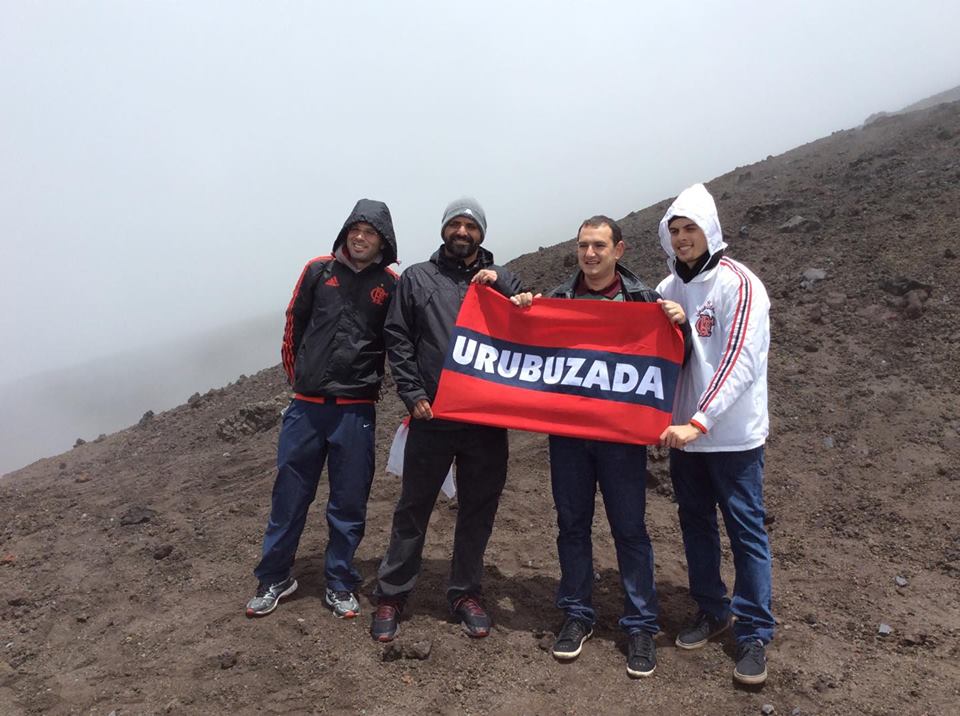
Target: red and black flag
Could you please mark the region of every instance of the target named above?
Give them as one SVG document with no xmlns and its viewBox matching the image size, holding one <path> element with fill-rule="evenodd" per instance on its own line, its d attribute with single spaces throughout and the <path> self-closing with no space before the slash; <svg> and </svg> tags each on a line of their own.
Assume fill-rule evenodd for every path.
<svg viewBox="0 0 960 716">
<path fill-rule="evenodd" d="M 473 286 L 467 293 L 452 334 L 433 409 L 435 417 L 566 436 L 638 444 L 655 444 L 671 420 L 675 390 L 683 358 L 683 341 L 680 331 L 670 323 L 657 303 L 555 299 L 537 299 L 531 307 L 520 310 L 493 289 Z"/>
</svg>

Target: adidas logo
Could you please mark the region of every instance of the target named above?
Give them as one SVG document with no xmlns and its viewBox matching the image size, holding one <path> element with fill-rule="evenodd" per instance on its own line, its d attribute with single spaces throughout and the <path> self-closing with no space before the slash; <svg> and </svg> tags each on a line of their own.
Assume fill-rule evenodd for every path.
<svg viewBox="0 0 960 716">
<path fill-rule="evenodd" d="M 339 287 L 339 282 L 337 277 L 333 276 L 325 282 L 325 285 L 333 287 Z"/>
</svg>

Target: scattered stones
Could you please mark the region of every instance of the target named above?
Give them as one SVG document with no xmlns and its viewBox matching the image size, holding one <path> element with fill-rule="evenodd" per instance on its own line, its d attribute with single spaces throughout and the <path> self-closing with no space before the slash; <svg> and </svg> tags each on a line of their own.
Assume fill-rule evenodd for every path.
<svg viewBox="0 0 960 716">
<path fill-rule="evenodd" d="M 916 289 L 908 292 L 904 297 L 905 302 L 904 311 L 904 316 L 911 319 L 915 319 L 920 317 L 924 310 L 924 305 L 931 294 L 925 289 Z"/>
<path fill-rule="evenodd" d="M 107 437 L 105 433 L 100 433 L 93 441 L 94 443 L 98 443 L 103 442 L 106 438 Z"/>
<path fill-rule="evenodd" d="M 9 553 L 0 557 L 0 565 L 12 565 L 16 563 L 16 557 L 13 553 Z"/>
<path fill-rule="evenodd" d="M 15 607 L 28 606 L 29 602 L 28 598 L 24 596 L 17 596 L 19 597 L 14 597 L 7 600 L 7 605 Z"/>
<path fill-rule="evenodd" d="M 138 426 L 143 427 L 147 425 L 152 421 L 155 416 L 153 410 L 147 410 L 142 416 L 138 423 Z"/>
<path fill-rule="evenodd" d="M 890 636 L 893 632 L 893 628 L 889 625 L 885 623 L 880 623 L 877 630 L 878 635 L 883 636 Z"/>
<path fill-rule="evenodd" d="M 823 224 L 817 219 L 806 217 L 800 215 L 796 215 L 779 226 L 778 230 L 785 233 L 791 233 L 799 231 L 807 233 L 819 230 Z"/>
<path fill-rule="evenodd" d="M 737 178 L 737 184 L 741 184 L 748 181 L 752 179 L 752 171 L 748 170 L 747 171 L 740 173 Z"/>
<path fill-rule="evenodd" d="M 829 689 L 833 689 L 837 687 L 836 681 L 826 676 L 820 675 L 814 685 L 814 689 L 821 694 Z"/>
<path fill-rule="evenodd" d="M 794 204 L 792 200 L 786 199 L 759 204 L 752 206 L 745 213 L 746 223 L 761 223 L 782 214 L 784 210 L 792 208 Z"/>
<path fill-rule="evenodd" d="M 933 286 L 921 282 L 904 276 L 895 278 L 882 280 L 879 285 L 882 290 L 896 296 L 903 296 L 912 291 L 920 289 L 927 291 L 928 295 L 932 294 Z"/>
<path fill-rule="evenodd" d="M 749 225 L 745 224 L 741 225 L 738 231 L 738 238 L 749 238 Z"/>
<path fill-rule="evenodd" d="M 17 675 L 15 669 L 8 663 L 6 661 L 0 660 L 0 686 L 5 686 L 12 682 L 13 678 Z"/>
<path fill-rule="evenodd" d="M 187 401 L 188 405 L 194 408 L 199 406 L 201 402 L 202 398 L 198 391 L 190 396 Z"/>
<path fill-rule="evenodd" d="M 65 470 L 67 466 L 65 462 L 60 462 L 58 466 L 58 469 L 62 471 L 63 470 Z"/>
<path fill-rule="evenodd" d="M 404 654 L 405 658 L 417 660 L 425 660 L 429 658 L 432 650 L 432 643 L 429 641 L 420 641 L 407 646 L 404 650 Z"/>
<path fill-rule="evenodd" d="M 848 300 L 845 294 L 838 292 L 831 292 L 826 295 L 824 299 L 825 304 L 832 309 L 839 309 L 843 307 L 847 304 Z"/>
<path fill-rule="evenodd" d="M 86 473 L 82 473 L 74 478 L 74 483 L 86 483 L 91 481 L 91 477 Z"/>
<path fill-rule="evenodd" d="M 217 423 L 217 434 L 220 439 L 229 442 L 236 442 L 243 437 L 267 431 L 277 426 L 281 410 L 286 401 L 271 400 L 243 405 L 233 416 L 222 419 Z"/>
<path fill-rule="evenodd" d="M 832 436 L 828 436 L 822 439 L 822 444 L 825 449 L 830 449 L 834 448 L 834 440 Z"/>
<path fill-rule="evenodd" d="M 563 264 L 565 268 L 569 268 L 575 266 L 577 263 L 577 259 L 575 255 L 571 254 L 566 254 L 564 257 Z"/>
<path fill-rule="evenodd" d="M 75 448 L 86 444 L 86 440 L 82 438 L 78 437 L 75 442 L 73 447 Z"/>
<path fill-rule="evenodd" d="M 772 704 L 763 704 L 760 710 L 764 716 L 770 716 L 775 713 L 776 709 Z"/>
<path fill-rule="evenodd" d="M 157 547 L 153 550 L 152 555 L 155 560 L 160 560 L 164 559 L 170 555 L 173 551 L 173 546 L 169 544 L 165 544 Z"/>
<path fill-rule="evenodd" d="M 145 507 L 135 506 L 128 509 L 120 518 L 120 524 L 123 526 L 135 525 L 149 522 L 154 517 L 157 515 L 157 511 Z"/>
<path fill-rule="evenodd" d="M 555 641 L 555 636 L 552 632 L 547 632 L 540 638 L 537 645 L 541 650 L 546 651 L 550 651 L 552 648 Z"/>
<path fill-rule="evenodd" d="M 900 642 L 901 645 L 909 647 L 918 647 L 931 645 L 931 639 L 929 635 L 921 633 L 910 635 L 903 637 Z"/>
<path fill-rule="evenodd" d="M 800 708 L 801 707 L 794 707 L 791 711 L 791 716 L 801 716 L 802 712 Z"/>
<path fill-rule="evenodd" d="M 906 578 L 900 575 L 897 575 L 894 580 L 896 585 L 902 588 L 908 586 L 909 582 Z"/>
<path fill-rule="evenodd" d="M 957 254 L 950 248 L 946 248 L 943 255 L 945 259 L 952 260 L 957 258 Z"/>
<path fill-rule="evenodd" d="M 231 651 L 225 651 L 219 655 L 219 664 L 221 669 L 229 669 L 234 667 L 238 662 L 238 657 L 236 653 Z"/>
<path fill-rule="evenodd" d="M 383 649 L 381 656 L 381 660 L 384 662 L 392 662 L 403 658 L 403 651 L 402 646 L 395 641 L 391 641 Z"/>
<path fill-rule="evenodd" d="M 807 268 L 802 274 L 801 287 L 807 289 L 812 287 L 816 282 L 824 280 L 827 278 L 827 273 L 825 270 L 818 268 Z"/>
</svg>

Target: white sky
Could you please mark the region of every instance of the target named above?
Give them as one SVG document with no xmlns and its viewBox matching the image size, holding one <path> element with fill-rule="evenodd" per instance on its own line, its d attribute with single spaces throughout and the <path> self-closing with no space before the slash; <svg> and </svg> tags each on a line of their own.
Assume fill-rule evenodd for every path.
<svg viewBox="0 0 960 716">
<path fill-rule="evenodd" d="M 893 110 L 960 83 L 960 2 L 947 1 L 659 2 L 277 2 L 0 0 L 0 382 L 285 308 L 303 262 L 328 250 L 345 216 L 360 196 L 385 200 L 392 210 L 404 265 L 425 259 L 439 244 L 439 219 L 447 201 L 471 193 L 485 206 L 489 224 L 486 244 L 501 261 L 572 236 L 583 217 L 600 212 L 617 217 L 674 194 L 685 186 L 859 123 L 874 111 Z"/>
</svg>

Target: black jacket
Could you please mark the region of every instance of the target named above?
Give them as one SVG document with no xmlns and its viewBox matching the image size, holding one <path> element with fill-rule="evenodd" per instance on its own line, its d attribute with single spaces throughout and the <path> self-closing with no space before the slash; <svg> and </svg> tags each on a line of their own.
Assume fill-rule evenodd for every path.
<svg viewBox="0 0 960 716">
<path fill-rule="evenodd" d="M 498 279 L 493 287 L 504 295 L 511 296 L 523 290 L 517 277 L 510 271 L 493 263 L 493 255 L 481 247 L 476 261 L 468 267 L 461 260 L 448 258 L 440 248 L 429 260 L 409 267 L 401 275 L 395 299 L 390 308 L 385 327 L 387 348 L 391 369 L 399 395 L 410 411 L 420 399 L 434 400 L 452 329 L 472 278 L 480 269 L 489 268 L 497 271 Z"/>
<path fill-rule="evenodd" d="M 284 368 L 296 394 L 313 397 L 334 397 L 377 400 L 384 371 L 385 352 L 383 326 L 398 280 L 397 274 L 386 267 L 396 259 L 396 241 L 389 209 L 381 202 L 364 199 L 357 203 L 334 242 L 334 253 L 340 248 L 351 225 L 364 220 L 374 226 L 383 240 L 382 259 L 357 272 L 332 256 L 322 256 L 311 260 L 303 270 L 286 313 L 286 324 L 281 352 Z"/>
<path fill-rule="evenodd" d="M 617 264 L 616 269 L 620 276 L 625 299 L 630 301 L 653 302 L 662 297 L 657 291 L 649 287 L 638 277 L 624 266 Z M 551 298 L 574 298 L 576 288 L 582 272 L 578 270 L 569 280 L 556 287 L 547 295 Z"/>
<path fill-rule="evenodd" d="M 662 297 L 656 290 L 649 287 L 638 277 L 624 266 L 617 264 L 616 269 L 620 276 L 625 300 L 647 302 L 655 302 Z M 574 298 L 576 288 L 582 272 L 578 270 L 569 280 L 556 287 L 547 295 L 551 298 Z M 684 355 L 683 364 L 685 365 L 690 355 L 692 349 L 691 332 L 689 320 L 680 325 L 684 341 Z"/>
</svg>

